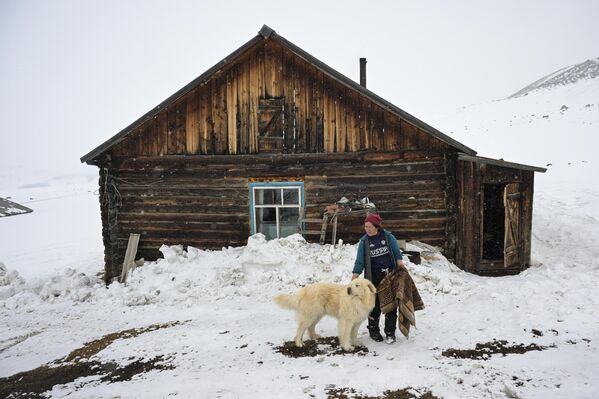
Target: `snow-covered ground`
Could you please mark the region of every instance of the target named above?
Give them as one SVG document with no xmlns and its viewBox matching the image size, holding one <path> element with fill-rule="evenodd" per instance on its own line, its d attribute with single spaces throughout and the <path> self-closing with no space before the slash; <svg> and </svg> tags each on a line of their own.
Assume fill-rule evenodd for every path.
<svg viewBox="0 0 599 399">
<path fill-rule="evenodd" d="M 50 276 L 71 266 L 88 272 L 98 271 L 101 266 L 103 253 L 101 233 L 101 221 L 99 217 L 100 204 L 98 193 L 98 173 L 90 167 L 90 174 L 63 176 L 52 178 L 39 178 L 37 174 L 24 181 L 18 181 L 12 176 L 0 176 L 0 197 L 9 197 L 12 201 L 33 209 L 34 213 L 0 218 L 0 261 L 15 269 L 24 277 L 33 277 Z"/>
<path fill-rule="evenodd" d="M 3 186 L 0 194 L 35 210 L 32 214 L 0 218 L 0 324 L 0 379 L 61 359 L 84 344 L 121 331 L 163 323 L 180 322 L 131 336 L 117 336 L 90 358 L 101 363 L 125 365 L 161 357 L 164 368 L 139 373 L 130 380 L 110 382 L 100 380 L 107 370 L 53 387 L 51 397 L 90 398 L 194 397 L 205 398 L 326 398 L 329 385 L 355 389 L 357 393 L 378 396 L 385 391 L 410 387 L 445 398 L 596 398 L 599 392 L 596 368 L 599 363 L 599 195 L 596 158 L 599 96 L 593 101 L 580 97 L 598 87 L 582 81 L 569 89 L 582 91 L 566 103 L 560 88 L 523 97 L 467 108 L 435 125 L 487 156 L 550 167 L 547 175 L 537 174 L 533 234 L 533 267 L 517 276 L 486 278 L 462 272 L 438 253 L 431 253 L 421 265 L 408 265 L 427 308 L 416 314 L 417 324 L 408 341 L 400 337 L 395 345 L 374 342 L 360 329 L 368 353 L 291 358 L 276 350 L 295 335 L 294 315 L 273 305 L 271 297 L 279 291 L 292 292 L 305 283 L 320 281 L 348 283 L 356 251 L 354 242 L 338 246 L 307 244 L 299 235 L 267 242 L 260 235 L 249 238 L 246 246 L 215 251 L 163 247 L 164 258 L 135 270 L 126 286 L 115 283 L 106 288 L 97 276 L 103 262 L 97 179 L 73 177 Z M 507 340 L 507 346 L 537 344 L 548 349 L 508 355 L 494 354 L 482 359 L 457 359 L 441 355 L 447 349 L 468 349 L 493 340 Z M 326 317 L 317 328 L 324 337 L 336 335 L 335 320 Z M 427 248 L 414 241 L 412 248 Z"/>
</svg>

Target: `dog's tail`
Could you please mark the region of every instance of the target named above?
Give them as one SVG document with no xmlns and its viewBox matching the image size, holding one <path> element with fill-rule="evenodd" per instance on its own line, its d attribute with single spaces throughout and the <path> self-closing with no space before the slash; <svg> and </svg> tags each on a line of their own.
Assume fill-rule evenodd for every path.
<svg viewBox="0 0 599 399">
<path fill-rule="evenodd" d="M 273 297 L 273 301 L 278 305 L 283 308 L 290 309 L 297 309 L 298 305 L 298 299 L 296 295 L 282 294 L 278 294 Z"/>
</svg>

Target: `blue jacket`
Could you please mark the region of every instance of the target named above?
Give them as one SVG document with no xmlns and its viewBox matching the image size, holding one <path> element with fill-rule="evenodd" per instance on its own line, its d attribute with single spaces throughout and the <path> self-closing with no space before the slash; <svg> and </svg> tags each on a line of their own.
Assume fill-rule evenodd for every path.
<svg viewBox="0 0 599 399">
<path fill-rule="evenodd" d="M 366 234 L 359 240 L 358 250 L 353 270 L 353 273 L 360 274 L 363 272 L 365 266 L 366 256 L 368 254 L 365 249 L 365 244 L 367 236 Z M 393 260 L 393 268 L 395 268 L 397 261 L 402 259 L 402 253 L 399 247 L 397 240 L 392 233 L 384 229 L 383 230 L 384 234 L 390 248 L 390 253 Z"/>
</svg>

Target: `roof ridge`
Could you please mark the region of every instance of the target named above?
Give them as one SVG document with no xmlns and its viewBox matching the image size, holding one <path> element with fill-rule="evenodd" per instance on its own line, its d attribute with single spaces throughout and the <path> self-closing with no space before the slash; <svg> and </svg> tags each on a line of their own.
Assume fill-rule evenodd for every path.
<svg viewBox="0 0 599 399">
<path fill-rule="evenodd" d="M 265 39 L 267 39 L 274 33 L 276 33 L 275 30 L 274 30 L 265 24 L 260 30 L 258 33 L 261 36 Z"/>
</svg>

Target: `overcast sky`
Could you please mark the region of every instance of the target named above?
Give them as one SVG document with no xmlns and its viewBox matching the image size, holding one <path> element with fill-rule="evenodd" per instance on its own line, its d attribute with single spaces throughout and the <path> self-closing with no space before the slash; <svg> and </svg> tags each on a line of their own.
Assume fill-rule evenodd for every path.
<svg viewBox="0 0 599 399">
<path fill-rule="evenodd" d="M 434 120 L 458 107 L 507 97 L 528 84 L 560 68 L 599 56 L 599 1 L 521 1 L 300 1 L 296 2 L 256 1 L 128 1 L 0 0 L 0 174 L 18 174 L 32 168 L 48 167 L 51 171 L 85 169 L 77 167 L 80 157 L 118 132 L 257 34 L 264 23 L 281 35 L 345 75 L 358 81 L 359 73 L 358 57 L 367 57 L 368 88 L 408 112 L 434 126 Z"/>
</svg>

